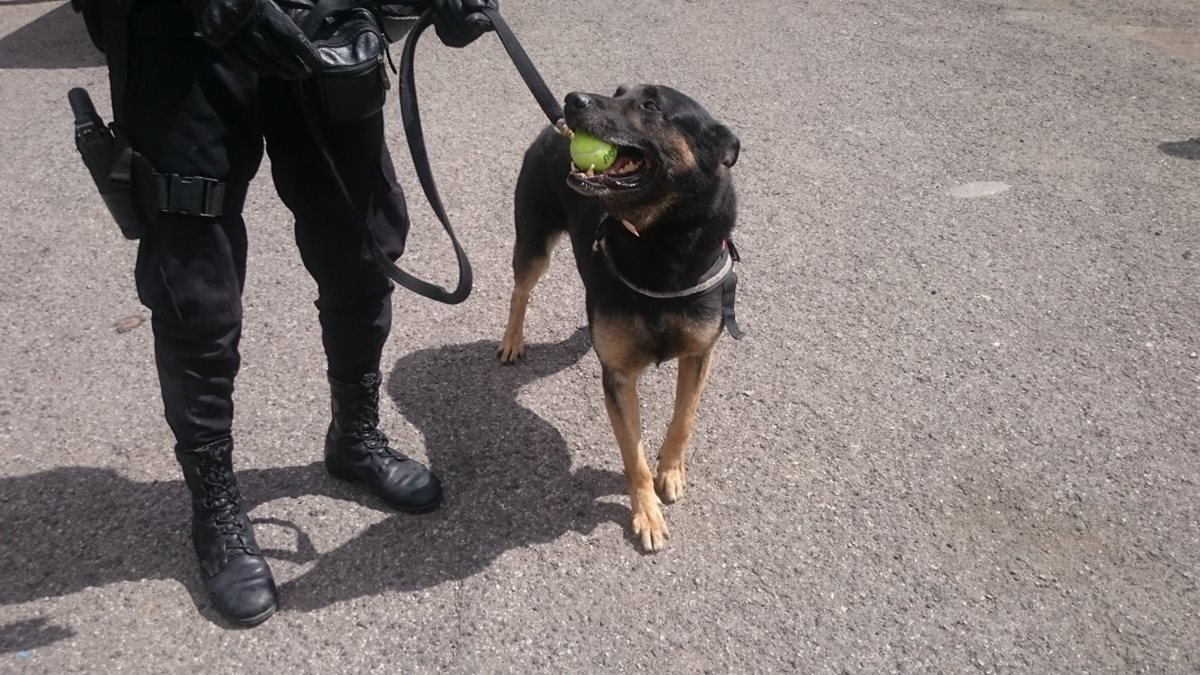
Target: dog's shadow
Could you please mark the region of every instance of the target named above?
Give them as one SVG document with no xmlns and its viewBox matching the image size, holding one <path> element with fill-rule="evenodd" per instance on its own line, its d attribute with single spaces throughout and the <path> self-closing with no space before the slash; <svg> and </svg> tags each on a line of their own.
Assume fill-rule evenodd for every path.
<svg viewBox="0 0 1200 675">
<path fill-rule="evenodd" d="M 439 510 L 426 516 L 393 515 L 374 525 L 348 543 L 322 556 L 309 572 L 281 588 L 286 609 L 311 609 L 351 598 L 391 590 L 416 590 L 476 574 L 505 551 L 556 540 L 568 531 L 589 532 L 602 522 L 624 523 L 628 518 L 628 508 L 598 498 L 624 492 L 623 478 L 616 472 L 586 468 L 572 470 L 568 445 L 556 428 L 516 399 L 523 385 L 568 368 L 590 349 L 586 329 L 580 329 L 563 343 L 531 346 L 529 360 L 515 367 L 501 367 L 496 359 L 497 342 L 485 341 L 418 351 L 399 360 L 385 387 L 400 413 L 422 434 L 431 468 L 444 480 L 445 502 Z"/>
<path fill-rule="evenodd" d="M 428 460 L 443 479 L 447 495 L 441 510 L 420 517 L 396 513 L 357 487 L 329 478 L 320 463 L 237 472 L 256 524 L 291 529 L 296 533 L 295 551 L 268 550 L 268 557 L 312 566 L 281 587 L 283 611 L 308 611 L 349 599 L 392 591 L 418 590 L 478 573 L 506 551 L 555 540 L 570 531 L 588 532 L 603 522 L 625 523 L 628 508 L 599 498 L 623 493 L 623 480 L 617 472 L 587 468 L 572 469 L 568 444 L 554 426 L 517 401 L 521 387 L 578 363 L 590 346 L 584 328 L 561 343 L 531 346 L 531 360 L 517 367 L 501 367 L 495 359 L 496 342 L 485 341 L 418 351 L 398 360 L 385 389 L 401 413 L 424 436 Z M 103 468 L 69 467 L 0 480 L 0 565 L 4 570 L 0 606 L 30 602 L 118 582 L 176 578 L 186 587 L 204 616 L 219 620 L 206 601 L 188 535 L 187 493 L 182 481 L 137 482 Z M 385 517 L 327 553 L 317 552 L 302 524 L 267 517 L 259 504 L 313 493 L 377 509 Z M 13 644 L 45 643 L 62 637 L 25 624 L 0 627 Z"/>
</svg>

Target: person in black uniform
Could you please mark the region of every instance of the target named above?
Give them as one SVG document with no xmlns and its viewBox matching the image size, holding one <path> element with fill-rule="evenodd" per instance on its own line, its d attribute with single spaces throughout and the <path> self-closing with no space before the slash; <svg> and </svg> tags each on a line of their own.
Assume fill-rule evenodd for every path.
<svg viewBox="0 0 1200 675">
<path fill-rule="evenodd" d="M 326 141 L 352 198 L 354 212 L 347 208 L 293 93 L 294 82 L 309 77 L 318 63 L 314 46 L 274 0 L 75 0 L 98 47 L 108 52 L 117 127 L 162 177 L 187 185 L 220 184 L 221 190 L 206 193 L 212 215 L 189 215 L 167 207 L 140 240 L 134 274 L 140 301 L 151 311 L 157 369 L 168 423 L 193 504 L 193 538 L 206 590 L 217 610 L 236 624 L 255 625 L 272 615 L 278 606 L 277 588 L 243 509 L 232 462 L 233 387 L 238 368 L 247 244 L 242 208 L 247 189 L 260 164 L 265 143 L 277 192 L 295 218 L 295 237 L 303 263 L 319 287 L 316 301 L 331 388 L 332 418 L 325 441 L 325 465 L 335 478 L 360 482 L 401 512 L 421 512 L 437 508 L 442 498 L 439 480 L 426 466 L 390 448 L 386 437 L 377 427 L 381 352 L 390 330 L 392 281 L 363 252 L 364 224 L 393 260 L 403 251 L 408 225 L 405 201 L 385 142 L 382 111 L 355 123 L 325 128 Z M 496 0 L 388 0 L 416 12 L 432 9 L 442 43 L 464 47 L 491 27 L 479 10 Z M 125 2 L 127 37 L 123 51 L 105 43 L 102 2 Z"/>
</svg>

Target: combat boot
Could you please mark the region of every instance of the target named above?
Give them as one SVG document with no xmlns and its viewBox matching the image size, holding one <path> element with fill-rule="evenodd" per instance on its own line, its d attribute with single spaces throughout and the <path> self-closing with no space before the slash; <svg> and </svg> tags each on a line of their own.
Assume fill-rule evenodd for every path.
<svg viewBox="0 0 1200 675">
<path fill-rule="evenodd" d="M 278 594 L 270 569 L 257 544 L 249 520 L 242 511 L 240 494 L 232 466 L 233 439 L 223 439 L 193 450 L 176 450 L 176 456 L 183 469 L 186 483 L 191 492 L 193 512 L 192 533 L 195 550 L 200 564 L 204 586 L 215 608 L 234 623 L 250 626 L 260 623 L 272 615 L 278 607 Z"/>
<path fill-rule="evenodd" d="M 387 437 L 378 429 L 379 417 L 378 409 L 380 378 L 379 373 L 368 373 L 355 382 L 344 382 L 330 376 L 332 416 L 325 443 L 325 465 L 330 475 L 341 480 L 363 482 L 388 505 L 400 511 L 419 513 L 436 509 L 441 503 L 442 493 L 439 478 L 421 463 L 391 449 Z"/>
</svg>

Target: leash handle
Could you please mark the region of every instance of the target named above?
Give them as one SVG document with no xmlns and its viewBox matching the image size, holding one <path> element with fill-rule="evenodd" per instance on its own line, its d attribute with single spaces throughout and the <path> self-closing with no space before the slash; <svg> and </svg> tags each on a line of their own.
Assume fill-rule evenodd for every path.
<svg viewBox="0 0 1200 675">
<path fill-rule="evenodd" d="M 494 29 L 514 64 L 518 72 L 537 101 L 542 110 L 552 125 L 562 130 L 565 116 L 562 108 L 508 25 L 501 16 L 497 8 L 488 7 L 480 10 L 491 22 Z"/>
</svg>

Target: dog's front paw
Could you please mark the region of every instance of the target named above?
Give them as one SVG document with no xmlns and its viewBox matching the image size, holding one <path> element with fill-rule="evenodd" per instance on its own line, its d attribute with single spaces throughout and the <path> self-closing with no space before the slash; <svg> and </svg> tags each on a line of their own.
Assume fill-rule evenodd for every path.
<svg viewBox="0 0 1200 675">
<path fill-rule="evenodd" d="M 670 535 L 657 500 L 652 495 L 650 499 L 643 499 L 634 505 L 633 520 L 633 534 L 638 538 L 644 550 L 648 552 L 656 552 L 665 549 L 667 540 Z"/>
<path fill-rule="evenodd" d="M 665 468 L 660 466 L 655 483 L 658 493 L 666 503 L 673 503 L 683 496 L 686 485 L 686 471 L 683 467 Z"/>
<path fill-rule="evenodd" d="M 497 357 L 502 364 L 509 365 L 515 363 L 523 358 L 523 339 L 521 335 L 514 336 L 506 332 L 500 346 L 497 350 Z"/>
</svg>

